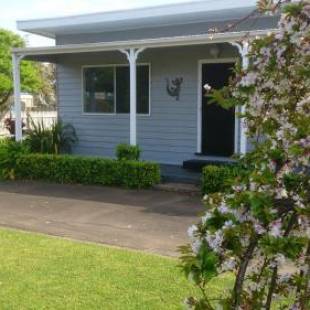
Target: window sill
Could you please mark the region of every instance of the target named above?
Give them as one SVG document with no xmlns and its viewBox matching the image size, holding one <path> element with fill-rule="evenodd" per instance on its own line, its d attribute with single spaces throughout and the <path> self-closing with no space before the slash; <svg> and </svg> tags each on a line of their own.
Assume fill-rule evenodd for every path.
<svg viewBox="0 0 310 310">
<path fill-rule="evenodd" d="M 84 112 L 83 111 L 82 116 L 128 116 L 129 118 L 130 114 L 128 113 L 92 113 Z M 137 114 L 137 117 L 149 117 L 152 115 L 150 114 Z"/>
</svg>

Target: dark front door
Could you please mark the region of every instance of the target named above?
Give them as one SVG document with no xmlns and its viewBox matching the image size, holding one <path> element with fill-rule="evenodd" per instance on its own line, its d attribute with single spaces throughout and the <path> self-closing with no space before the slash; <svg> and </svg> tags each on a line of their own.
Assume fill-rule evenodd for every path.
<svg viewBox="0 0 310 310">
<path fill-rule="evenodd" d="M 206 83 L 215 89 L 219 89 L 228 84 L 229 78 L 233 73 L 231 69 L 234 67 L 234 63 L 214 63 L 210 64 L 203 64 L 202 67 L 202 152 L 204 155 L 228 157 L 234 153 L 234 144 L 235 120 L 234 109 L 227 110 L 215 103 L 209 104 L 210 98 L 205 96 L 205 91 L 203 87 Z"/>
</svg>

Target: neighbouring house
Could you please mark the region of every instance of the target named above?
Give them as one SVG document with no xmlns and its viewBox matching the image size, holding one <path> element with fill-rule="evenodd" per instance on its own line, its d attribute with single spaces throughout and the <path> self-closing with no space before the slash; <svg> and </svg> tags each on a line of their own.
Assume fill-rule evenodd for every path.
<svg viewBox="0 0 310 310">
<path fill-rule="evenodd" d="M 185 161 L 198 159 L 207 160 L 226 160 L 236 153 L 243 153 L 251 147 L 245 136 L 243 127 L 234 110 L 226 110 L 215 104 L 207 104 L 204 87 L 206 83 L 215 88 L 219 88 L 227 84 L 229 78 L 233 73 L 232 68 L 237 59 L 242 59 L 243 66 L 247 66 L 247 39 L 276 31 L 279 16 L 269 16 L 253 14 L 248 18 L 243 18 L 252 13 L 255 7 L 228 7 L 217 11 L 216 4 L 206 1 L 193 2 L 145 8 L 64 17 L 22 21 L 17 22 L 18 29 L 30 33 L 42 35 L 56 40 L 56 46 L 13 49 L 15 87 L 16 131 L 16 138 L 21 140 L 19 92 L 20 93 L 19 63 L 21 59 L 55 63 L 57 67 L 57 92 L 58 112 L 61 119 L 74 125 L 80 142 L 73 151 L 78 154 L 102 156 L 113 156 L 116 145 L 124 142 L 141 145 L 143 159 L 157 161 L 161 163 L 180 165 Z"/>
<path fill-rule="evenodd" d="M 21 105 L 21 115 L 22 121 L 25 126 L 24 129 L 30 129 L 32 125 L 32 122 L 37 123 L 43 123 L 45 127 L 50 127 L 57 119 L 57 112 L 54 106 L 38 104 L 35 99 L 33 95 L 28 93 L 21 93 L 20 97 Z M 15 119 L 15 113 L 14 108 L 10 108 L 0 115 L 0 137 L 6 137 L 10 136 L 10 132 L 6 127 L 5 121 L 8 119 Z"/>
</svg>

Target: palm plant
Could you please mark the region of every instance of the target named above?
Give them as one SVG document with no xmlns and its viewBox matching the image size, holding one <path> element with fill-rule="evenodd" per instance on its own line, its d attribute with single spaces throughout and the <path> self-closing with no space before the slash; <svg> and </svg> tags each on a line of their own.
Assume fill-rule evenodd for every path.
<svg viewBox="0 0 310 310">
<path fill-rule="evenodd" d="M 64 124 L 60 119 L 58 122 L 54 122 L 51 128 L 52 140 L 52 145 L 53 153 L 57 154 L 62 153 L 71 153 L 72 151 L 72 146 L 78 142 L 78 140 L 75 129 L 72 125 L 68 123 Z"/>
<path fill-rule="evenodd" d="M 39 122 L 35 122 L 30 118 L 31 128 L 26 139 L 26 142 L 32 152 L 53 154 L 68 153 L 72 152 L 72 146 L 77 143 L 78 139 L 74 127 L 70 124 L 64 124 L 61 120 L 55 121 L 49 129 L 44 124 L 43 119 Z"/>
</svg>

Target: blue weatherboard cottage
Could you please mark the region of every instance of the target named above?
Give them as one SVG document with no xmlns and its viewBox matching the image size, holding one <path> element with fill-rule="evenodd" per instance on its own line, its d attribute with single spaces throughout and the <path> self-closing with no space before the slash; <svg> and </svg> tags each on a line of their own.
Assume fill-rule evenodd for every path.
<svg viewBox="0 0 310 310">
<path fill-rule="evenodd" d="M 212 9 L 206 0 L 172 5 L 37 20 L 17 21 L 18 29 L 24 31 L 56 39 L 56 45 L 51 47 L 13 49 L 16 122 L 16 140 L 22 139 L 20 109 L 20 88 L 19 65 L 21 59 L 55 63 L 57 67 L 57 82 L 58 114 L 63 121 L 71 123 L 76 129 L 80 141 L 73 151 L 78 154 L 112 157 L 117 144 L 122 143 L 138 144 L 143 151 L 142 158 L 165 164 L 181 165 L 185 161 L 196 159 L 213 160 L 225 160 L 237 153 L 245 153 L 251 146 L 246 139 L 243 127 L 234 110 L 225 110 L 215 104 L 208 104 L 203 85 L 207 84 L 214 88 L 219 88 L 227 84 L 236 60 L 241 58 L 243 65 L 247 65 L 247 46 L 246 39 L 258 36 L 263 36 L 272 31 L 276 31 L 278 16 L 252 15 L 249 19 L 241 20 L 253 11 L 254 7 L 229 7 L 220 10 Z"/>
</svg>

